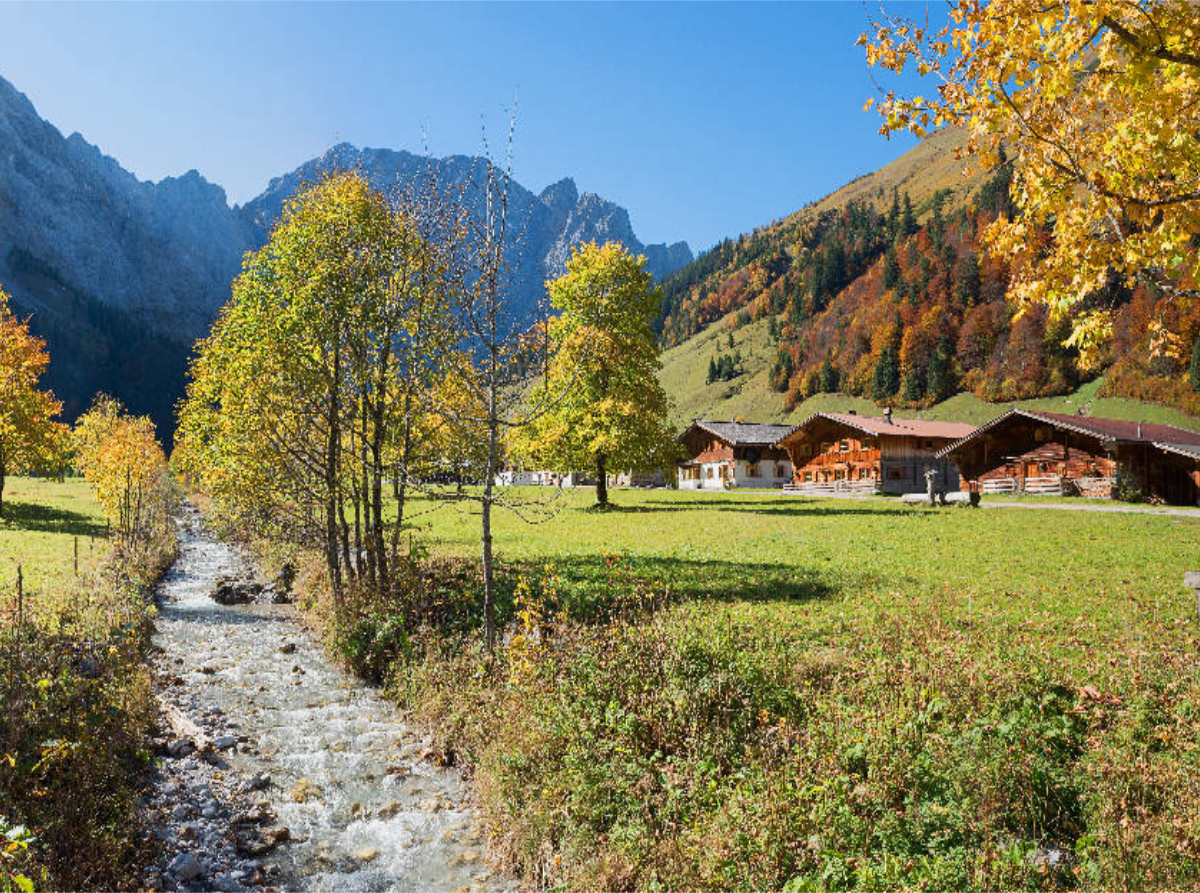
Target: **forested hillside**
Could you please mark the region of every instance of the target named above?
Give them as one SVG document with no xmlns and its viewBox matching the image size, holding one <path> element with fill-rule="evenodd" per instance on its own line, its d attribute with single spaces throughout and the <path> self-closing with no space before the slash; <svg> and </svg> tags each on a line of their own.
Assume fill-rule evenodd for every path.
<svg viewBox="0 0 1200 893">
<path fill-rule="evenodd" d="M 747 392 L 766 388 L 781 395 L 784 415 L 818 393 L 839 393 L 921 410 L 964 391 L 990 403 L 1068 394 L 1084 382 L 1105 375 L 1101 394 L 1158 402 L 1192 414 L 1200 413 L 1200 360 L 1195 359 L 1200 319 L 1162 298 L 1114 279 L 1107 288 L 1089 295 L 1076 309 L 1115 308 L 1113 338 L 1094 365 L 1083 366 L 1077 351 L 1065 344 L 1071 332 L 1070 319 L 1051 320 L 1042 305 L 1019 314 L 1007 295 L 1011 270 L 984 250 L 983 232 L 999 214 L 1012 215 L 1008 166 L 1002 163 L 988 178 L 958 179 L 946 176 L 953 168 L 953 144 L 946 138 L 939 153 L 925 144 L 890 167 L 905 174 L 889 177 L 887 168 L 780 222 L 735 240 L 727 240 L 665 280 L 661 338 L 666 347 L 682 345 L 721 319 L 728 334 L 690 359 L 708 372 L 675 370 L 674 376 L 729 394 L 736 390 L 743 405 L 771 403 Z M 755 336 L 757 364 L 734 348 L 736 330 L 765 320 L 765 337 Z M 676 402 L 706 403 L 676 390 Z"/>
</svg>

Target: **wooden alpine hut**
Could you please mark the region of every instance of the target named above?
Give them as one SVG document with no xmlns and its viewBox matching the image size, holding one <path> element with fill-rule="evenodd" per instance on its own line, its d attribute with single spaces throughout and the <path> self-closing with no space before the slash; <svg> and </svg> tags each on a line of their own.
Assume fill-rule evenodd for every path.
<svg viewBox="0 0 1200 893">
<path fill-rule="evenodd" d="M 783 487 L 791 481 L 791 464 L 787 452 L 775 445 L 776 441 L 792 427 L 784 425 L 743 423 L 738 421 L 724 422 L 709 420 L 696 420 L 678 437 L 690 458 L 678 464 L 678 485 L 680 489 L 703 490 L 718 490 L 739 487 Z"/>
<path fill-rule="evenodd" d="M 937 451 L 975 430 L 973 426 L 965 423 L 896 418 L 888 408 L 880 418 L 853 413 L 816 413 L 781 437 L 777 445 L 787 450 L 794 470 L 793 490 L 812 495 L 882 492 L 896 494 L 923 492 L 928 488 L 927 472 L 935 472 L 933 483 L 937 492 L 959 489 L 959 474 L 952 461 L 937 457 Z"/>
<path fill-rule="evenodd" d="M 1172 426 L 1014 408 L 940 451 L 938 455 L 956 462 L 973 488 L 985 493 L 1023 493 L 1080 495 L 1096 497 L 1110 497 L 1115 475 L 1123 471 L 1147 497 L 1176 504 L 1195 505 L 1200 497 L 1200 433 Z"/>
</svg>

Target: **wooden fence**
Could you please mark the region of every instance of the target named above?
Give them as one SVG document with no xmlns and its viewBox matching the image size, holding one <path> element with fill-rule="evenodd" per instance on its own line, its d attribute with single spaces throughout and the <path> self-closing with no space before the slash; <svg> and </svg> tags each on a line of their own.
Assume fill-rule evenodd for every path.
<svg viewBox="0 0 1200 893">
<path fill-rule="evenodd" d="M 980 485 L 981 492 L 986 494 L 1025 493 L 1031 495 L 1063 495 L 1063 481 L 1061 477 L 1054 476 L 1019 478 L 1000 478 L 983 480 Z"/>
<path fill-rule="evenodd" d="M 872 480 L 856 481 L 808 482 L 788 485 L 783 488 L 784 492 L 794 493 L 800 495 L 818 497 L 831 497 L 851 495 L 871 495 L 877 492 L 878 488 L 877 482 Z"/>
</svg>

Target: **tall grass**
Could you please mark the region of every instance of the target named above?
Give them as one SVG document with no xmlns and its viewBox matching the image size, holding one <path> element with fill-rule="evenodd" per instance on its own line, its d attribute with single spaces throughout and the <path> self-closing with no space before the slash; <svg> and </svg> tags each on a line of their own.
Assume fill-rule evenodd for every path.
<svg viewBox="0 0 1200 893">
<path fill-rule="evenodd" d="M 10 880 L 20 873 L 43 886 L 65 889 L 128 887 L 137 883 L 143 833 L 137 822 L 137 783 L 150 758 L 148 736 L 153 720 L 153 701 L 144 653 L 152 610 L 146 597 L 148 588 L 174 557 L 175 541 L 169 518 L 162 517 L 136 541 L 122 542 L 109 536 L 102 513 L 82 480 L 62 482 L 19 480 L 13 489 L 0 532 L 0 553 L 5 565 L 0 581 L 0 669 L 0 822 L 25 827 L 33 838 L 19 863 L 0 867 Z M 19 596 L 15 567 L 21 567 Z"/>
<path fill-rule="evenodd" d="M 492 839 L 509 866 L 539 888 L 592 889 L 1190 888 L 1200 885 L 1200 634 L 1182 574 L 1194 564 L 1200 522 L 1170 518 L 1017 511 L 932 510 L 757 494 L 619 493 L 620 512 L 591 514 L 582 495 L 551 522 L 530 526 L 511 520 L 497 534 L 510 574 L 505 646 L 490 660 L 479 646 L 473 578 L 465 562 L 472 545 L 472 518 L 449 509 L 431 514 L 422 535 L 440 562 L 457 566 L 453 581 L 426 569 L 424 585 L 456 594 L 438 615 L 405 615 L 409 603 L 373 606 L 340 641 L 347 653 L 370 654 L 370 664 L 417 720 L 433 729 L 445 757 L 473 773 Z"/>
</svg>

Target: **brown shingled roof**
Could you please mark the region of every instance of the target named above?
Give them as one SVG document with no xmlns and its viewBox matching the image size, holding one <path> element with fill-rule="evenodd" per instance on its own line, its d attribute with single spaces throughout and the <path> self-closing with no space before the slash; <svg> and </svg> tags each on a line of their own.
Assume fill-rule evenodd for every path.
<svg viewBox="0 0 1200 893">
<path fill-rule="evenodd" d="M 1134 442 L 1161 442 L 1200 445 L 1200 433 L 1195 432 L 1173 426 L 1073 415 L 1044 412 L 1025 412 L 1030 416 L 1075 429 L 1081 429 L 1107 439 Z"/>
</svg>

